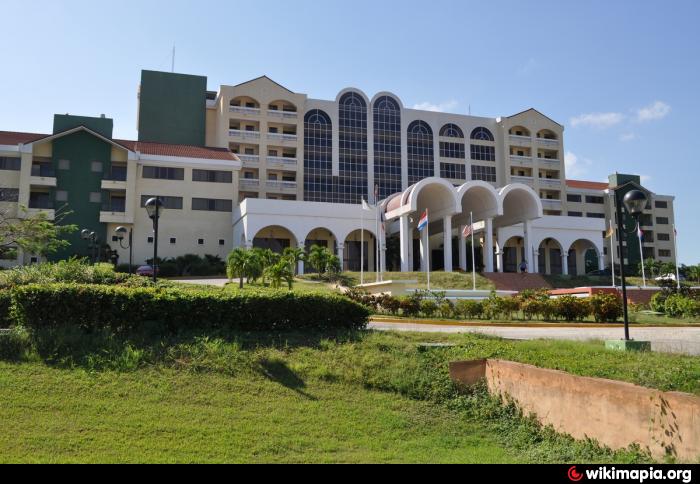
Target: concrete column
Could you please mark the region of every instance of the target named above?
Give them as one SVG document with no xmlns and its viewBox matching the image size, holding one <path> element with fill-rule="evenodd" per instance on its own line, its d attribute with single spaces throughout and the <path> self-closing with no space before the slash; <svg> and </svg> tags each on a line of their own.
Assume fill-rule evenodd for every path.
<svg viewBox="0 0 700 484">
<path fill-rule="evenodd" d="M 533 263 L 533 251 L 531 245 L 532 224 L 529 220 L 523 223 L 524 231 L 523 241 L 524 243 L 524 254 L 525 260 L 528 264 L 528 271 L 533 273 L 537 272 L 536 268 Z"/>
<path fill-rule="evenodd" d="M 428 230 L 424 229 L 420 234 L 420 253 L 421 257 L 420 264 L 421 271 L 424 272 L 429 269 L 430 261 L 430 248 L 429 243 Z"/>
<path fill-rule="evenodd" d="M 484 271 L 487 273 L 494 273 L 493 248 L 493 218 L 488 218 L 484 220 L 485 224 L 485 237 L 484 258 Z"/>
<path fill-rule="evenodd" d="M 413 249 L 414 237 L 414 229 L 410 229 L 409 232 L 409 271 L 412 272 L 414 271 L 414 253 Z"/>
<path fill-rule="evenodd" d="M 598 251 L 599 270 L 601 271 L 605 270 L 605 260 L 603 251 L 600 251 L 599 253 Z"/>
<path fill-rule="evenodd" d="M 443 234 L 444 242 L 443 240 L 444 254 L 444 270 L 447 274 L 453 272 L 452 261 L 452 216 L 446 216 L 443 220 L 444 228 Z"/>
<path fill-rule="evenodd" d="M 537 251 L 534 251 L 532 256 L 532 260 L 530 265 L 529 272 L 535 274 L 539 272 L 539 255 Z"/>
<path fill-rule="evenodd" d="M 562 274 L 566 276 L 567 275 L 569 275 L 568 264 L 568 254 L 566 254 L 562 253 Z"/>
<path fill-rule="evenodd" d="M 459 228 L 459 233 L 458 237 L 459 241 L 459 257 L 460 269 L 465 272 L 467 271 L 467 256 L 466 243 L 466 239 L 463 234 L 464 230 L 464 225 Z"/>
<path fill-rule="evenodd" d="M 402 272 L 408 272 L 412 271 L 412 267 L 409 268 L 409 254 L 410 250 L 409 248 L 412 242 L 412 238 L 411 231 L 409 227 L 409 222 L 408 215 L 402 215 L 400 218 L 400 247 L 401 269 Z"/>
<path fill-rule="evenodd" d="M 497 253 L 497 272 L 499 273 L 503 273 L 504 271 L 503 250 L 505 250 L 501 247 L 499 247 L 499 249 Z"/>
<path fill-rule="evenodd" d="M 337 249 L 337 254 L 336 254 L 340 261 L 341 268 L 344 268 L 344 245 L 338 244 Z"/>
<path fill-rule="evenodd" d="M 303 275 L 305 270 L 304 262 L 305 261 L 302 260 L 298 261 L 298 269 L 297 267 L 298 273 L 299 275 Z M 305 250 L 305 244 L 299 244 L 298 247 L 299 249 L 304 250 Z"/>
</svg>

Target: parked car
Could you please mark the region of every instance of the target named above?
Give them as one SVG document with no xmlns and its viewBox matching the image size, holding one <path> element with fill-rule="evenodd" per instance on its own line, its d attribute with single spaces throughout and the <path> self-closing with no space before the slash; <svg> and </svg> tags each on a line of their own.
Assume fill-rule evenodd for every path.
<svg viewBox="0 0 700 484">
<path fill-rule="evenodd" d="M 666 274 L 655 278 L 655 281 L 660 282 L 676 282 L 676 274 Z M 683 282 L 687 279 L 685 277 L 681 275 L 680 277 L 680 281 Z"/>
<path fill-rule="evenodd" d="M 136 270 L 136 274 L 140 276 L 151 277 L 153 277 L 154 273 L 153 267 L 149 265 L 145 265 L 143 266 L 139 266 Z"/>
</svg>

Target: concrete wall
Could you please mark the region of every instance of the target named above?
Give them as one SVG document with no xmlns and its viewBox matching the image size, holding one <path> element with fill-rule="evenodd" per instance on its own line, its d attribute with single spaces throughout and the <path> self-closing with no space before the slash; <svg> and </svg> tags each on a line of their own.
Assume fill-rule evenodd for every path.
<svg viewBox="0 0 700 484">
<path fill-rule="evenodd" d="M 700 398 L 688 394 L 659 391 L 617 381 L 576 376 L 560 371 L 544 369 L 518 363 L 496 360 L 477 360 L 477 361 L 450 363 L 450 376 L 454 382 L 465 385 L 471 385 L 485 378 L 490 392 L 513 400 L 522 408 L 525 414 L 535 414 L 542 424 L 552 426 L 559 432 L 570 434 L 577 439 L 591 438 L 614 449 L 624 448 L 637 443 L 658 459 L 671 455 L 683 461 L 696 462 L 700 456 Z"/>
</svg>

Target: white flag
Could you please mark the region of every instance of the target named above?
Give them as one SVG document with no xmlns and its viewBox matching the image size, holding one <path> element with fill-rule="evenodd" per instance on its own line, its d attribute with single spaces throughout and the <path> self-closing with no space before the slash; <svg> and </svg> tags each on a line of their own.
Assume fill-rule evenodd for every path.
<svg viewBox="0 0 700 484">
<path fill-rule="evenodd" d="M 368 211 L 372 211 L 372 208 L 363 198 L 362 202 L 362 206 L 363 210 Z"/>
</svg>

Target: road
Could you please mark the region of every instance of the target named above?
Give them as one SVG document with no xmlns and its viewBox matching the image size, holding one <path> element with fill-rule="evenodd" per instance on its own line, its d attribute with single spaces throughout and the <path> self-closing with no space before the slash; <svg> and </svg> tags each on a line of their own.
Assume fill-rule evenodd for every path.
<svg viewBox="0 0 700 484">
<path fill-rule="evenodd" d="M 390 323 L 374 322 L 369 325 L 371 329 L 386 331 L 424 332 L 437 333 L 478 333 L 516 340 L 526 340 L 547 339 L 580 341 L 621 339 L 624 333 L 622 328 L 564 328 L 548 327 L 544 328 L 477 326 L 431 325 L 411 323 Z M 653 351 L 700 356 L 700 326 L 698 327 L 643 327 L 631 329 L 631 336 L 636 340 L 651 341 Z"/>
</svg>

